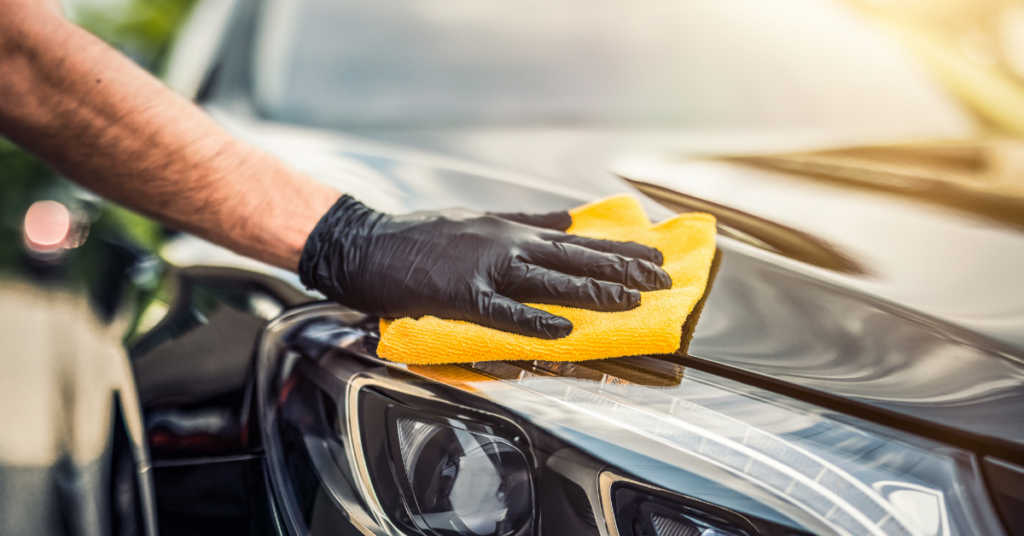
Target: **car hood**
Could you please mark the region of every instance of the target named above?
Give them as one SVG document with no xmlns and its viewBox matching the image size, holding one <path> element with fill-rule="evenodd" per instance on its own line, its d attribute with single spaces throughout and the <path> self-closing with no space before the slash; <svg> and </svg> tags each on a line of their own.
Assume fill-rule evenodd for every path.
<svg viewBox="0 0 1024 536">
<path fill-rule="evenodd" d="M 277 154 L 299 168 L 384 210 L 401 211 L 460 205 L 483 210 L 559 210 L 616 193 L 629 192 L 640 196 L 653 219 L 663 219 L 676 210 L 698 209 L 714 213 L 722 223 L 719 250 L 708 291 L 675 359 L 722 374 L 737 376 L 892 425 L 1019 459 L 1024 449 L 1024 293 L 1018 275 L 1024 272 L 1024 227 L 912 196 L 770 169 L 717 157 L 816 148 L 836 144 L 841 138 L 803 133 L 782 138 L 748 133 L 717 134 L 592 132 L 567 130 L 374 132 L 358 135 L 299 128 L 249 119 L 214 110 L 214 115 L 232 132 Z M 623 178 L 631 179 L 650 195 L 645 196 Z"/>
</svg>

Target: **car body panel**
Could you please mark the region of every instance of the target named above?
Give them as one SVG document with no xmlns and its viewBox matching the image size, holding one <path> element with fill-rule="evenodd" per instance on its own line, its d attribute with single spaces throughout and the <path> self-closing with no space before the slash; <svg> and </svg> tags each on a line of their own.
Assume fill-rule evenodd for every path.
<svg viewBox="0 0 1024 536">
<path fill-rule="evenodd" d="M 276 155 L 302 171 L 381 210 L 397 213 L 457 205 L 479 210 L 560 211 L 619 192 L 639 196 L 652 219 L 663 220 L 677 211 L 702 210 L 720 218 L 719 252 L 706 297 L 681 331 L 681 351 L 657 358 L 802 399 L 838 417 L 853 415 L 1020 464 L 1024 457 L 1024 344 L 1019 327 L 1024 300 L 1014 275 L 1024 252 L 1024 234 L 1016 227 L 920 197 L 889 192 L 731 161 L 731 157 L 812 151 L 878 141 L 845 131 L 719 130 L 606 130 L 582 128 L 470 128 L 340 131 L 268 121 L 253 98 L 251 49 L 258 12 L 251 4 L 240 3 L 212 66 L 197 66 L 207 79 L 187 84 L 213 118 L 233 134 Z M 205 473 L 214 489 L 227 466 L 247 468 L 229 481 L 235 486 L 258 481 L 260 445 L 241 433 L 252 423 L 251 372 L 240 352 L 218 380 L 207 367 L 191 366 L 172 382 L 141 381 L 140 399 L 149 400 L 148 431 L 168 442 L 154 454 L 161 472 L 181 471 L 183 481 L 201 482 Z M 181 306 L 152 332 L 174 328 L 174 319 L 190 317 L 184 327 L 138 355 L 137 376 L 147 378 L 176 361 L 175 355 L 188 349 L 182 360 L 194 363 L 238 348 L 215 339 L 236 336 L 247 351 L 268 317 L 230 297 L 216 315 L 193 315 Z M 291 274 L 240 257 L 194 237 L 179 234 L 161 251 L 165 260 L 181 270 L 213 266 L 236 268 L 229 279 L 256 272 L 291 286 L 278 308 L 316 298 Z M 203 413 L 229 415 L 218 432 L 231 441 L 211 443 L 200 419 L 162 419 Z M 181 386 L 187 392 L 191 380 L 225 383 L 190 401 L 166 396 Z M 690 199 L 690 205 L 672 203 L 625 179 L 659 187 Z M 926 241 L 929 222 L 944 230 L 933 242 Z M 864 215 L 850 209 L 865 201 L 874 212 Z M 565 372 L 561 378 L 569 383 L 591 381 Z M 214 288 L 227 280 L 213 278 L 199 284 Z M 194 437 L 205 437 L 202 449 L 189 446 Z M 168 422 L 184 433 L 166 435 Z M 249 503 L 268 504 L 265 497 L 252 496 Z M 874 226 L 865 234 L 864 219 Z"/>
<path fill-rule="evenodd" d="M 787 256 L 755 240 L 719 239 L 720 257 L 686 355 L 807 391 L 810 395 L 850 403 L 885 424 L 912 427 L 934 437 L 1021 460 L 1024 445 L 1024 361 L 1015 323 L 1024 300 L 1011 292 L 1018 259 L 1024 259 L 1024 233 L 1002 223 L 974 220 L 955 211 L 941 211 L 924 201 L 886 198 L 875 192 L 850 192 L 848 186 L 792 177 L 761 177 L 768 172 L 726 162 L 669 157 L 699 153 L 700 148 L 686 148 L 681 136 L 647 136 L 649 146 L 660 145 L 662 168 L 640 167 L 637 149 L 645 137 L 582 135 L 575 145 L 566 133 L 559 133 L 566 164 L 579 170 L 557 172 L 546 137 L 517 145 L 523 170 L 538 171 L 546 166 L 550 174 L 541 182 L 526 172 L 503 171 L 501 159 L 488 159 L 492 146 L 483 142 L 475 153 L 467 142 L 459 151 L 463 158 L 416 147 L 409 148 L 384 139 L 274 124 L 215 110 L 213 114 L 234 131 L 344 191 L 373 187 L 365 193 L 379 205 L 399 210 L 431 209 L 455 204 L 483 210 L 555 210 L 620 192 L 640 193 L 610 170 L 626 173 L 686 192 L 686 179 L 698 185 L 721 178 L 697 193 L 722 207 L 753 215 L 790 232 L 806 235 L 864 267 L 849 271 L 822 268 Z M 874 207 L 871 236 L 887 235 L 888 243 L 872 244 L 849 211 L 858 206 Z M 986 330 L 947 311 L 970 306 L 987 307 Z M 921 254 L 929 226 L 942 224 L 948 229 L 929 257 Z M 968 268 L 988 275 L 966 281 L 967 289 L 949 287 Z M 643 196 L 651 216 L 659 220 L 672 213 Z M 833 203 L 800 213 L 801 191 L 809 200 Z M 772 189 L 785 191 L 790 197 L 769 208 Z M 956 259 L 958 247 L 973 248 L 974 259 Z M 917 301 L 895 299 L 900 289 L 920 296 Z M 436 144 L 451 146 L 441 134 L 435 134 Z M 946 264 L 938 263 L 947 250 L 954 258 Z M 927 278 L 916 275 L 933 263 Z M 590 146 L 603 150 L 565 150 Z M 465 131 L 455 139 L 471 140 Z M 975 238 L 987 235 L 994 238 L 988 242 Z"/>
</svg>

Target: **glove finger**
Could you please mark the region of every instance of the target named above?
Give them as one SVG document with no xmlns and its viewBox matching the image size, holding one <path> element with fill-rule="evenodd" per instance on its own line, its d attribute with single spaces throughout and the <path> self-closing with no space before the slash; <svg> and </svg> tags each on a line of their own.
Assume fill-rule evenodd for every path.
<svg viewBox="0 0 1024 536">
<path fill-rule="evenodd" d="M 672 282 L 670 276 L 655 264 L 645 260 L 626 257 L 617 254 L 601 252 L 573 244 L 561 242 L 543 242 L 524 250 L 526 261 L 535 264 L 571 275 L 584 276 L 614 283 L 619 283 L 631 288 L 643 291 L 661 290 L 671 288 Z"/>
<path fill-rule="evenodd" d="M 572 224 L 572 219 L 567 211 L 559 211 L 543 214 L 521 213 L 490 213 L 494 216 L 509 221 L 541 228 L 559 231 L 566 231 Z"/>
<path fill-rule="evenodd" d="M 506 282 L 501 286 L 502 294 L 520 302 L 540 303 L 602 311 L 623 311 L 631 309 L 640 304 L 641 296 L 639 291 L 630 289 L 620 284 L 601 281 L 586 277 L 570 275 L 538 266 L 526 264 L 522 266 L 522 277 L 511 285 Z"/>
<path fill-rule="evenodd" d="M 641 259 L 662 266 L 664 258 L 661 252 L 655 248 L 631 241 L 627 242 L 613 241 L 566 234 L 556 234 L 552 233 L 547 239 L 554 242 L 568 243 L 573 244 L 597 251 L 616 254 L 637 259 Z"/>
<path fill-rule="evenodd" d="M 476 314 L 468 314 L 466 320 L 499 330 L 542 339 L 557 339 L 562 338 L 570 334 L 573 328 L 572 324 L 569 320 L 523 304 L 492 291 L 479 294 L 476 300 Z"/>
</svg>

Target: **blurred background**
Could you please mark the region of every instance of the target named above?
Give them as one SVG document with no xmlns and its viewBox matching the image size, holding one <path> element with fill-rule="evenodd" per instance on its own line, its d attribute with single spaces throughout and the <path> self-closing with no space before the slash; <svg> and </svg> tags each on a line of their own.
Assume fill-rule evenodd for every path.
<svg viewBox="0 0 1024 536">
<path fill-rule="evenodd" d="M 902 43 L 955 97 L 968 105 L 992 136 L 1024 136 L 1024 0 L 846 0 L 851 6 L 869 15 L 877 24 L 879 31 Z M 145 249 L 156 248 L 163 233 L 156 225 L 123 209 L 106 205 L 52 173 L 44 164 L 0 137 L 0 272 L 12 275 L 25 268 L 26 256 L 57 256 L 89 243 L 89 233 L 120 232 L 127 243 Z M 117 48 L 154 74 L 161 74 L 172 39 L 193 6 L 196 0 L 63 0 L 67 16 Z M 65 204 L 70 212 L 68 236 L 76 235 L 49 251 L 34 251 L 24 237 L 25 217 L 32 203 L 49 199 Z"/>
<path fill-rule="evenodd" d="M 111 231 L 130 245 L 152 250 L 159 243 L 162 232 L 153 222 L 120 208 L 107 206 L 91 195 L 60 177 L 33 156 L 0 136 L 0 274 L 11 276 L 26 269 L 26 263 L 33 256 L 43 259 L 63 256 L 67 251 L 87 244 L 90 230 L 100 236 Z M 172 37 L 193 5 L 194 0 L 73 0 L 65 3 L 65 10 L 70 18 L 117 48 L 151 72 L 158 73 Z M 59 219 L 52 244 L 34 244 L 24 236 L 26 217 L 33 203 L 52 200 L 68 208 L 66 228 L 62 228 L 61 211 L 40 212 L 36 219 L 48 225 L 53 218 Z"/>
<path fill-rule="evenodd" d="M 156 260 L 161 245 L 171 232 L 129 210 L 109 204 L 64 179 L 29 154 L 0 137 L 0 338 L 7 352 L 0 361 L 0 433 L 14 430 L 31 431 L 18 437 L 0 435 L 0 534 L 76 533 L 72 530 L 45 528 L 61 522 L 47 517 L 47 500 L 88 500 L 88 494 L 73 491 L 103 477 L 97 457 L 110 433 L 106 428 L 77 429 L 80 423 L 104 420 L 66 417 L 70 413 L 110 415 L 110 398 L 104 386 L 126 382 L 123 338 L 156 323 L 167 309 L 169 291 L 161 282 L 161 263 Z M 1014 140 L 1024 136 L 1024 0 L 846 0 L 847 7 L 864 14 L 875 30 L 908 52 L 918 66 L 973 117 L 985 139 Z M 157 76 L 164 71 L 172 42 L 196 0 L 63 0 L 68 17 L 116 47 Z M 58 483 L 73 492 L 53 495 L 49 492 L 54 472 Z M 1020 173 L 1013 173 L 1011 189 L 1021 198 Z M 122 314 L 116 307 L 119 301 L 135 302 L 135 308 Z M 56 416 L 64 416 L 54 428 L 39 426 Z M 133 284 L 123 287 L 120 278 L 126 274 Z M 813 78 L 817 73 L 791 73 L 798 77 Z M 1006 217 L 1020 224 L 1020 212 Z"/>
<path fill-rule="evenodd" d="M 157 224 L 122 208 L 109 205 L 54 173 L 37 159 L 0 136 L 0 340 L 5 352 L 0 359 L 0 535 L 92 534 L 108 522 L 96 513 L 106 511 L 104 495 L 95 491 L 132 484 L 131 456 L 125 457 L 124 434 L 110 426 L 116 396 L 111 393 L 130 392 L 131 381 L 122 338 L 135 322 L 134 311 L 117 316 L 117 301 L 140 303 L 147 298 L 141 294 L 125 295 L 119 279 L 129 266 L 145 266 L 165 235 Z M 157 71 L 171 37 L 192 4 L 190 0 L 71 2 L 66 10 L 81 24 L 114 45 L 151 71 Z M 144 268 L 134 277 L 151 296 L 157 294 L 157 274 Z M 110 458 L 112 431 L 121 454 Z M 138 409 L 129 398 L 125 411 L 138 416 Z M 136 528 L 111 526 L 110 533 Z"/>
</svg>

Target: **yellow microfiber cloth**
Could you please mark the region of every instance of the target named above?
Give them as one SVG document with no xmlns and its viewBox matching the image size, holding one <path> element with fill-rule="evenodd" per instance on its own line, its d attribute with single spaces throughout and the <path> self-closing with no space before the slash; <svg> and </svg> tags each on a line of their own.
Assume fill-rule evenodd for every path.
<svg viewBox="0 0 1024 536">
<path fill-rule="evenodd" d="M 569 319 L 575 327 L 569 336 L 555 340 L 546 340 L 513 334 L 462 321 L 447 320 L 426 316 L 419 319 L 405 318 L 380 323 L 381 339 L 376 352 L 380 357 L 396 362 L 421 365 L 503 360 L 577 361 L 636 355 L 672 353 L 679 348 L 682 324 L 704 293 L 715 251 L 715 218 L 709 214 L 697 213 L 681 214 L 656 225 L 650 222 L 637 199 L 628 195 L 618 195 L 571 210 L 573 224 L 567 232 L 587 237 L 636 242 L 656 248 L 664 255 L 663 267 L 672 278 L 672 289 L 642 293 L 641 305 L 627 312 L 600 312 L 553 305 L 529 305 Z"/>
</svg>

